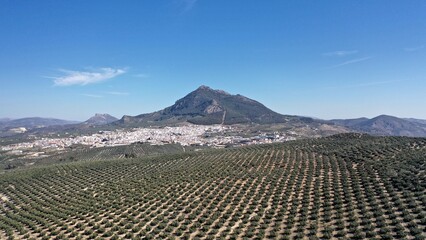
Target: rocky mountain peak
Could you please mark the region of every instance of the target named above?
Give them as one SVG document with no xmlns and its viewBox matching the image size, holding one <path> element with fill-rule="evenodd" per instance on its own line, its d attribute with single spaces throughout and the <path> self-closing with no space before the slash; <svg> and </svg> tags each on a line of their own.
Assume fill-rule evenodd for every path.
<svg viewBox="0 0 426 240">
<path fill-rule="evenodd" d="M 213 89 L 208 86 L 204 85 L 202 85 L 196 89 L 193 93 L 208 92 L 217 94 L 226 95 L 232 95 L 230 94 L 225 91 L 221 90 L 217 90 Z"/>
<path fill-rule="evenodd" d="M 198 90 L 213 90 L 213 89 L 205 85 L 201 85 L 201 86 L 196 89 Z"/>
<path fill-rule="evenodd" d="M 105 114 L 97 113 L 92 117 L 88 119 L 88 120 L 84 122 L 85 124 L 94 125 L 102 125 L 114 122 L 118 120 L 118 119 L 108 114 Z"/>
<path fill-rule="evenodd" d="M 189 123 L 206 125 L 213 124 L 225 124 L 248 123 L 277 123 L 286 121 L 286 117 L 273 111 L 256 101 L 240 95 L 233 95 L 221 90 L 215 90 L 207 86 L 202 85 L 182 98 L 176 101 L 174 105 L 153 113 L 143 114 L 133 117 L 122 118 L 121 123 L 147 123 L 152 124 L 159 123 L 191 122 Z"/>
</svg>

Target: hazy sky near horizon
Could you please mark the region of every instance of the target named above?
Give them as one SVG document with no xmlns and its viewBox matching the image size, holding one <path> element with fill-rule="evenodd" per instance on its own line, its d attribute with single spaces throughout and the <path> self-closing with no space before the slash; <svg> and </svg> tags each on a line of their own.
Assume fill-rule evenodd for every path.
<svg viewBox="0 0 426 240">
<path fill-rule="evenodd" d="M 328 1 L 306 0 L 271 0 L 267 1 L 243 0 L 228 1 L 222 0 L 128 0 L 124 1 L 78 0 L 73 1 L 53 0 L 32 1 L 12 0 L 0 0 L 0 117 L 20 118 L 33 116 L 50 117 L 82 121 L 97 113 L 108 113 L 117 117 L 151 112 L 170 106 L 178 99 L 202 85 L 249 97 L 282 114 L 303 115 L 327 119 L 338 118 L 372 117 L 382 114 L 426 119 L 426 0 L 403 1 L 385 0 L 366 1 L 332 0 Z"/>
</svg>

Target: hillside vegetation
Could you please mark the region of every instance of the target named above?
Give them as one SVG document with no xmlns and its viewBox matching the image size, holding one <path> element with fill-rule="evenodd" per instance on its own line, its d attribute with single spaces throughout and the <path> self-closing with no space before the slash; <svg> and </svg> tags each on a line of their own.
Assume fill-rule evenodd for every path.
<svg viewBox="0 0 426 240">
<path fill-rule="evenodd" d="M 90 148 L 86 146 L 75 146 L 62 152 L 62 151 L 47 157 L 41 156 L 31 158 L 19 157 L 12 155 L 8 155 L 0 152 L 0 173 L 13 169 L 33 166 L 82 161 L 93 161 L 108 160 L 132 158 L 145 156 L 167 154 L 183 152 L 189 152 L 202 149 L 202 147 L 183 146 L 179 144 L 152 145 L 145 143 L 134 143 L 129 145 L 117 146 L 94 148 Z"/>
<path fill-rule="evenodd" d="M 373 137 L 356 134 L 346 134 L 320 139 L 295 141 L 282 144 L 260 145 L 222 150 L 210 150 L 198 152 L 105 161 L 78 162 L 11 172 L 0 176 L 0 239 L 211 239 L 424 239 L 426 228 L 426 179 L 425 175 L 426 149 L 426 139 L 395 137 Z"/>
<path fill-rule="evenodd" d="M 143 114 L 133 117 L 129 116 L 125 116 L 116 124 L 121 126 L 146 125 L 167 125 L 185 122 L 189 122 L 195 124 L 207 125 L 216 124 L 224 124 L 228 125 L 240 123 L 256 123 L 261 124 L 280 123 L 284 123 L 289 121 L 293 121 L 297 123 L 304 122 L 305 118 L 293 116 L 287 116 L 276 113 L 257 101 L 248 98 L 241 95 L 232 95 L 221 90 L 214 90 L 206 86 L 202 86 L 184 97 L 176 101 L 174 105 L 153 113 Z"/>
</svg>

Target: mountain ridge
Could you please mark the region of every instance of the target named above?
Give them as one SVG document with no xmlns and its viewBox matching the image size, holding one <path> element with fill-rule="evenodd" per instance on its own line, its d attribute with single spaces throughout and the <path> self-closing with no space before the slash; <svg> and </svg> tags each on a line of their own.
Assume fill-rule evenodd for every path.
<svg viewBox="0 0 426 240">
<path fill-rule="evenodd" d="M 274 112 L 259 102 L 239 94 L 233 95 L 221 90 L 215 90 L 209 87 L 203 85 L 176 101 L 173 105 L 152 113 L 141 114 L 133 117 L 125 115 L 118 122 L 122 124 L 148 123 L 175 122 L 187 122 L 200 125 L 219 124 L 224 124 L 226 125 L 244 123 L 283 123 L 289 121 L 291 117 Z"/>
<path fill-rule="evenodd" d="M 355 131 L 366 133 L 373 135 L 390 136 L 396 136 L 419 137 L 426 137 L 426 124 L 421 122 L 423 121 L 419 119 L 409 120 L 383 114 L 370 119 L 368 118 L 344 119 L 334 119 L 329 121 L 338 125 L 343 126 Z"/>
<path fill-rule="evenodd" d="M 51 126 L 64 125 L 75 124 L 80 122 L 67 120 L 53 118 L 31 117 L 26 117 L 28 118 L 13 119 L 7 120 L 9 121 L 4 121 L 0 122 L 0 129 L 13 128 L 21 127 L 28 128 L 39 128 Z"/>
<path fill-rule="evenodd" d="M 259 102 L 239 94 L 234 95 L 222 90 L 215 90 L 207 86 L 203 85 L 178 100 L 174 104 L 161 110 L 150 113 L 146 113 L 133 116 L 124 115 L 120 120 L 108 114 L 102 114 L 98 113 L 84 122 L 79 122 L 50 118 L 28 118 L 14 119 L 4 118 L 0 119 L 0 137 L 25 132 L 29 134 L 47 133 L 51 134 L 61 132 L 91 132 L 103 129 L 112 129 L 124 127 L 173 126 L 187 123 L 199 125 L 208 125 L 217 124 L 228 125 L 237 124 L 260 125 L 280 125 L 286 129 L 301 129 L 312 134 L 307 136 L 318 136 L 317 131 L 330 133 L 353 132 L 365 133 L 373 135 L 392 136 L 426 137 L 426 120 L 410 118 L 402 118 L 386 115 L 382 115 L 372 118 L 339 119 L 323 120 L 310 117 L 286 115 L 275 112 Z"/>
</svg>

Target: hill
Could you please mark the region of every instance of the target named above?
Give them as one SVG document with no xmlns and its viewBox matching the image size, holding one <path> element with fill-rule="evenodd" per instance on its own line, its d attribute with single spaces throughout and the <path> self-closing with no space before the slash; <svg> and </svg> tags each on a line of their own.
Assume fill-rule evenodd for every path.
<svg viewBox="0 0 426 240">
<path fill-rule="evenodd" d="M 47 118 L 34 117 L 30 118 L 24 118 L 5 121 L 1 121 L 0 124 L 0 129 L 17 128 L 24 128 L 29 129 L 46 127 L 73 124 L 77 123 L 76 121 L 60 120 L 62 119 Z"/>
<path fill-rule="evenodd" d="M 98 113 L 84 122 L 83 123 L 83 124 L 94 125 L 103 125 L 111 123 L 116 121 L 120 119 L 118 119 L 108 114 L 100 114 Z"/>
<path fill-rule="evenodd" d="M 113 130 L 117 128 L 113 126 L 107 126 L 109 124 L 118 120 L 118 119 L 108 114 L 96 114 L 84 122 L 79 122 L 62 120 L 50 119 L 46 122 L 38 122 L 41 123 L 49 123 L 42 125 L 34 125 L 37 127 L 25 127 L 25 130 L 17 127 L 19 129 L 13 129 L 10 127 L 2 129 L 0 128 L 0 136 L 4 141 L 11 142 L 17 142 L 26 140 L 31 139 L 31 136 L 36 136 L 41 138 L 45 137 L 46 138 L 61 136 L 64 137 L 72 135 L 89 134 L 94 133 L 101 130 Z M 27 119 L 22 119 L 25 120 L 23 124 L 19 123 L 19 126 L 25 125 Z M 6 122 L 5 125 L 11 122 Z M 0 121 L 0 127 L 2 124 Z M 28 123 L 27 126 L 31 126 Z M 53 120 L 50 122 L 48 121 Z"/>
<path fill-rule="evenodd" d="M 272 123 L 281 123 L 289 121 L 292 117 L 279 114 L 269 109 L 262 104 L 256 101 L 238 94 L 232 95 L 221 90 L 214 90 L 206 86 L 202 86 L 177 101 L 174 105 L 153 113 L 143 114 L 134 117 L 128 116 L 124 116 L 118 123 L 125 124 L 145 123 L 154 124 L 166 124 L 184 122 L 207 125 L 212 124 L 226 124 L 251 123 L 267 124 Z"/>
<path fill-rule="evenodd" d="M 362 132 L 375 135 L 392 136 L 398 136 L 421 137 L 426 137 L 426 124 L 422 123 L 422 121 L 416 120 L 418 121 L 408 120 L 404 119 L 386 115 L 381 115 L 371 119 L 365 118 L 338 120 L 330 120 L 335 124 L 346 127 L 355 131 Z"/>
<path fill-rule="evenodd" d="M 361 134 L 347 134 L 318 139 L 303 140 L 271 145 L 259 145 L 223 150 L 214 150 L 149 157 L 72 163 L 15 171 L 0 175 L 0 239 L 208 239 L 424 239 L 426 230 L 426 177 L 425 172 L 426 140 L 419 138 L 393 137 L 373 137 Z"/>
<path fill-rule="evenodd" d="M 7 118 L 0 118 L 0 123 L 5 122 L 11 121 L 13 119 Z"/>
<path fill-rule="evenodd" d="M 404 118 L 404 120 L 405 120 L 416 123 L 425 124 L 426 124 L 426 120 L 422 119 L 408 118 Z"/>
</svg>

